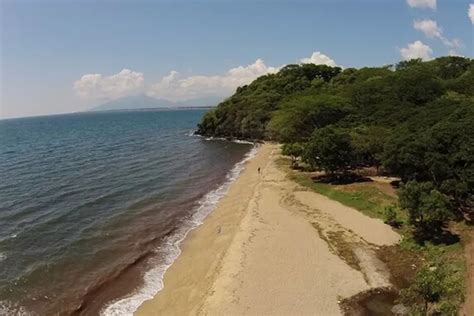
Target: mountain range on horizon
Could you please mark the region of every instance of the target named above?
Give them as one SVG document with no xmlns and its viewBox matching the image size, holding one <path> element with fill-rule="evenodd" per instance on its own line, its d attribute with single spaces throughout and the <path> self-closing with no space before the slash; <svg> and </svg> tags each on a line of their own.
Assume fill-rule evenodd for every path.
<svg viewBox="0 0 474 316">
<path fill-rule="evenodd" d="M 199 98 L 182 101 L 173 101 L 165 99 L 161 99 L 150 97 L 144 94 L 124 97 L 117 99 L 92 107 L 89 111 L 103 111 L 124 110 L 143 109 L 166 108 L 200 107 L 211 107 L 215 106 L 225 98 L 221 97 L 213 97 Z"/>
</svg>

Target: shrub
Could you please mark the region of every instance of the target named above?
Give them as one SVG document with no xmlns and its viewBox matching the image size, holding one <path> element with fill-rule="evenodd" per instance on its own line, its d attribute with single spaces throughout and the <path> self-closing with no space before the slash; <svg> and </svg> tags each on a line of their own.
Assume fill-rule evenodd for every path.
<svg viewBox="0 0 474 316">
<path fill-rule="evenodd" d="M 390 206 L 386 206 L 384 210 L 385 219 L 385 223 L 393 227 L 395 227 L 397 228 L 401 226 L 402 222 L 399 218 L 398 216 L 397 207 L 394 205 L 388 205 Z"/>
<path fill-rule="evenodd" d="M 402 185 L 398 193 L 399 197 L 400 206 L 409 212 L 409 216 L 410 224 L 417 226 L 424 227 L 437 226 L 451 218 L 452 214 L 450 207 L 448 198 L 444 195 L 434 188 L 433 184 L 429 182 L 424 182 L 410 181 L 403 185 Z"/>
<path fill-rule="evenodd" d="M 462 280 L 456 272 L 445 262 L 426 264 L 417 274 L 413 283 L 408 288 L 401 290 L 400 297 L 400 301 L 404 304 L 410 307 L 411 313 L 413 315 L 457 315 L 457 310 L 463 300 L 463 289 Z"/>
</svg>

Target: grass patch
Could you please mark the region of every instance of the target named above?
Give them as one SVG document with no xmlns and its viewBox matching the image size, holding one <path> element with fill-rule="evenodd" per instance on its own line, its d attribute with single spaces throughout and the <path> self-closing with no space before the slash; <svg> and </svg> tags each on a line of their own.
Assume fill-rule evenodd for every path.
<svg viewBox="0 0 474 316">
<path fill-rule="evenodd" d="M 287 172 L 289 178 L 302 186 L 310 189 L 331 199 L 339 202 L 347 206 L 354 208 L 371 217 L 383 219 L 385 214 L 384 208 L 396 202 L 396 198 L 383 192 L 372 183 L 361 183 L 356 186 L 340 185 L 336 185 L 314 182 L 309 173 L 307 172 L 295 171 L 290 168 L 290 160 L 285 158 L 281 158 L 276 161 L 278 166 Z M 404 215 L 400 212 L 399 216 L 403 219 Z"/>
<path fill-rule="evenodd" d="M 442 285 L 446 290 L 441 299 L 435 304 L 434 308 L 439 308 L 447 315 L 454 315 L 463 303 L 465 290 L 465 282 L 467 273 L 464 255 L 464 243 L 468 242 L 468 233 L 472 230 L 464 223 L 451 223 L 450 230 L 460 235 L 461 242 L 450 244 L 436 244 L 426 241 L 422 246 L 413 239 L 412 227 L 406 224 L 408 217 L 404 210 L 394 207 L 396 214 L 402 225 L 396 230 L 402 237 L 400 244 L 392 247 L 383 247 L 378 250 L 378 255 L 387 265 L 393 277 L 392 281 L 399 289 L 407 287 L 417 280 L 419 271 L 424 267 L 441 263 L 444 268 L 448 271 L 447 276 L 443 281 Z M 282 157 L 276 161 L 278 167 L 285 171 L 290 179 L 302 186 L 336 201 L 360 211 L 368 216 L 385 220 L 386 216 L 385 208 L 397 203 L 397 197 L 383 192 L 374 182 L 368 182 L 346 185 L 338 185 L 314 182 L 310 172 L 291 169 L 289 159 Z M 345 260 L 351 257 L 346 253 Z"/>
</svg>

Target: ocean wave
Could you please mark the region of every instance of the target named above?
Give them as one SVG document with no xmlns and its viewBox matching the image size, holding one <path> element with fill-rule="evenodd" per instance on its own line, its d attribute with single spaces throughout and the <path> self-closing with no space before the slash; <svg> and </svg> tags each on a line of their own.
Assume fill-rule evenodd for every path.
<svg viewBox="0 0 474 316">
<path fill-rule="evenodd" d="M 158 253 L 165 253 L 164 262 L 157 263 L 154 267 L 146 272 L 144 276 L 144 284 L 139 290 L 123 298 L 114 301 L 102 309 L 100 314 L 105 316 L 132 315 L 144 301 L 151 299 L 160 291 L 163 289 L 163 279 L 164 275 L 168 269 L 179 256 L 181 252 L 180 244 L 186 237 L 188 233 L 203 223 L 205 219 L 215 208 L 220 199 L 226 195 L 233 181 L 235 181 L 244 168 L 246 162 L 253 158 L 257 152 L 257 146 L 255 146 L 245 155 L 244 159 L 239 162 L 230 170 L 226 176 L 226 181 L 218 188 L 208 193 L 198 202 L 198 206 L 191 218 L 172 234 L 166 238 L 161 246 L 155 251 Z"/>
</svg>

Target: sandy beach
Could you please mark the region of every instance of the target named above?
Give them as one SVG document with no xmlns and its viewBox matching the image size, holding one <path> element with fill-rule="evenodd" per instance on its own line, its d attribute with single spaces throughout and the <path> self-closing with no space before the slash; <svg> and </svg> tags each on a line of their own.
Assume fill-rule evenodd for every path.
<svg viewBox="0 0 474 316">
<path fill-rule="evenodd" d="M 182 246 L 182 253 L 166 273 L 164 279 L 164 289 L 151 300 L 144 302 L 137 311 L 136 315 L 272 315 L 341 315 L 339 302 L 343 299 L 373 288 L 390 286 L 389 275 L 383 263 L 375 257 L 374 249 L 380 246 L 397 244 L 400 236 L 381 221 L 368 217 L 357 211 L 299 186 L 287 178 L 286 174 L 276 166 L 276 160 L 279 156 L 278 145 L 265 144 L 260 146 L 257 155 L 249 161 L 241 175 L 232 185 L 228 193 L 219 203 L 215 211 L 206 219 L 205 223 L 189 234 Z M 260 166 L 261 173 L 256 172 Z"/>
</svg>

